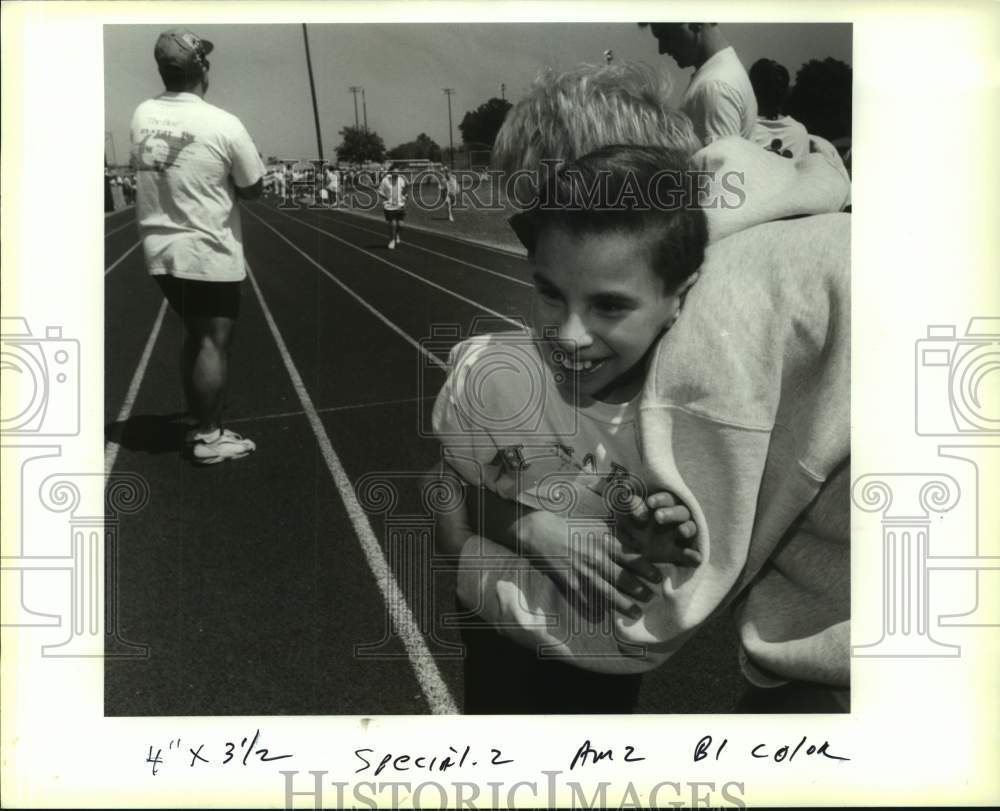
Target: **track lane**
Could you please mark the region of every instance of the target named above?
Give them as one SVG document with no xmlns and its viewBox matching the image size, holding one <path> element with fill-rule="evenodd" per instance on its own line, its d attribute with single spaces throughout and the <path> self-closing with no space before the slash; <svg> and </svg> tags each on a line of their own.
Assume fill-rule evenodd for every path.
<svg viewBox="0 0 1000 811">
<path fill-rule="evenodd" d="M 456 264 L 519 286 L 532 288 L 531 282 L 526 280 L 528 269 L 526 259 L 498 252 L 499 259 L 495 256 L 488 256 L 483 264 L 483 257 L 471 253 L 479 262 L 459 257 L 456 253 L 468 248 L 467 243 L 455 236 L 442 244 L 444 237 L 425 230 L 405 228 L 404 237 L 412 234 L 412 239 L 407 239 L 403 242 L 408 247 L 436 257 L 450 264 Z M 331 225 L 377 237 L 386 235 L 386 228 L 372 218 L 340 209 L 325 208 L 318 211 L 319 218 Z M 301 210 L 284 210 L 275 206 L 276 211 L 294 216 L 301 214 Z"/>
<path fill-rule="evenodd" d="M 135 239 L 123 232 L 105 243 L 104 312 L 105 323 L 104 340 L 105 361 L 104 372 L 104 426 L 111 426 L 117 418 L 161 305 L 162 297 L 158 289 L 146 272 L 141 249 L 128 252 Z M 107 268 L 120 262 L 112 273 L 107 273 Z"/>
<path fill-rule="evenodd" d="M 377 661 L 356 659 L 353 647 L 360 640 L 379 640 L 385 633 L 385 606 L 332 480 L 323 465 L 305 416 L 256 421 L 253 415 L 295 411 L 300 405 L 261 311 L 252 295 L 246 296 L 232 360 L 229 412 L 259 444 L 251 459 L 199 469 L 178 457 L 179 432 L 161 418 L 184 408 L 176 374 L 181 332 L 177 318 L 168 313 L 133 410 L 130 432 L 123 441 L 116 469 L 140 471 L 150 485 L 152 500 L 142 512 L 120 520 L 119 593 L 124 636 L 151 645 L 149 661 L 109 660 L 106 664 L 106 712 L 111 715 L 423 712 L 428 710 L 402 644 L 390 638 L 387 651 L 398 658 Z"/>
<path fill-rule="evenodd" d="M 295 219 L 328 233 L 330 237 L 365 245 L 367 249 L 425 278 L 429 283 L 438 284 L 500 312 L 508 318 L 523 314 L 530 305 L 533 284 L 530 277 L 530 265 L 520 258 L 473 255 L 466 245 L 453 241 L 446 241 L 422 231 L 404 230 L 404 242 L 393 251 L 389 251 L 385 243 L 385 231 L 378 223 L 359 215 L 325 209 L 288 211 L 275 207 L 269 207 L 275 215 L 288 219 Z M 456 248 L 464 257 L 455 256 Z"/>
<path fill-rule="evenodd" d="M 312 255 L 368 300 L 378 298 L 384 302 L 383 312 L 412 335 L 428 337 L 430 323 L 438 323 L 440 319 L 427 319 L 427 311 L 413 306 L 428 297 L 427 288 L 435 289 L 446 297 L 447 307 L 434 310 L 444 315 L 440 323 L 460 326 L 465 333 L 476 319 L 488 325 L 490 331 L 515 329 L 507 319 L 518 321 L 528 307 L 530 290 L 408 248 L 406 242 L 391 252 L 382 240 L 363 232 L 339 233 L 317 212 L 306 211 L 295 217 L 259 204 L 253 207 L 252 213 L 301 246 L 311 246 Z M 344 241 L 353 243 L 357 248 L 350 248 Z"/>
</svg>

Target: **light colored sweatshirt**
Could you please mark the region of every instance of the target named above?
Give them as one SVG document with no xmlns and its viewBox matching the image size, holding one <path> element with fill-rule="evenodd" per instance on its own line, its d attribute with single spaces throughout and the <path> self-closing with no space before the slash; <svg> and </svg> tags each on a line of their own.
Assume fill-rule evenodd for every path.
<svg viewBox="0 0 1000 811">
<path fill-rule="evenodd" d="M 671 608 L 662 638 L 679 640 L 747 586 L 751 587 L 737 609 L 741 640 L 750 663 L 782 679 L 800 678 L 839 686 L 849 683 L 849 613 L 850 293 L 850 216 L 833 214 L 761 225 L 715 244 L 701 279 L 689 294 L 682 316 L 661 341 L 652 360 L 640 409 L 640 435 L 654 489 L 661 486 L 678 494 L 692 510 L 699 527 L 698 543 L 707 562 L 696 569 L 674 569 L 664 586 Z"/>
<path fill-rule="evenodd" d="M 850 202 L 850 178 L 837 150 L 821 137 L 810 136 L 810 152 L 797 160 L 785 158 L 743 138 L 729 136 L 699 150 L 692 158 L 692 167 L 697 171 L 709 173 L 703 203 L 709 229 L 709 239 L 713 242 L 758 224 L 790 217 L 842 211 Z"/>
</svg>

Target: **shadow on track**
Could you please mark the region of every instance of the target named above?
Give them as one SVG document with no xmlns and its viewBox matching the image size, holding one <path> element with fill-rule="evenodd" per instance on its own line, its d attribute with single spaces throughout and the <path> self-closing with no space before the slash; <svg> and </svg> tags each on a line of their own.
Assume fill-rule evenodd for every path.
<svg viewBox="0 0 1000 811">
<path fill-rule="evenodd" d="M 183 451 L 185 432 L 191 425 L 186 421 L 187 415 L 181 412 L 168 414 L 144 414 L 130 416 L 127 420 L 114 422 L 107 426 L 106 435 L 107 439 L 114 442 L 127 449 L 152 454 Z"/>
</svg>

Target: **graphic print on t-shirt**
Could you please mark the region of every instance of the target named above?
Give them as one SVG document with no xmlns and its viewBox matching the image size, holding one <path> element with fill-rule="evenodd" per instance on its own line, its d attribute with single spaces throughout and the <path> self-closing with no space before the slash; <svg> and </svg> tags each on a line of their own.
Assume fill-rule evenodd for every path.
<svg viewBox="0 0 1000 811">
<path fill-rule="evenodd" d="M 511 499 L 527 497 L 529 501 L 544 505 L 551 502 L 563 502 L 566 497 L 565 484 L 576 481 L 578 495 L 587 490 L 601 501 L 586 498 L 592 510 L 600 505 L 599 514 L 606 512 L 609 487 L 623 488 L 630 494 L 642 487 L 625 466 L 610 460 L 599 466 L 596 453 L 588 452 L 583 457 L 582 462 L 575 458 L 575 449 L 560 442 L 552 442 L 530 447 L 520 444 L 500 447 L 486 466 L 492 486 L 499 495 Z M 622 494 L 613 499 L 616 504 L 621 502 Z"/>
<path fill-rule="evenodd" d="M 158 131 L 146 134 L 136 148 L 136 157 L 139 171 L 152 171 L 161 172 L 175 165 L 178 156 L 183 149 L 195 141 L 194 136 L 187 132 L 183 132 L 178 136 L 166 131 Z"/>
</svg>

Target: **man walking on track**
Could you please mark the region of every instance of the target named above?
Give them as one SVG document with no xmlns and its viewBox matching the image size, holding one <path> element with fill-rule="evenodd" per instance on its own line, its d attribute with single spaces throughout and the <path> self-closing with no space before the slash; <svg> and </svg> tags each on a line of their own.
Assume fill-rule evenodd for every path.
<svg viewBox="0 0 1000 811">
<path fill-rule="evenodd" d="M 204 101 L 213 44 L 184 29 L 176 28 L 161 33 L 153 51 L 166 92 L 137 106 L 131 125 L 131 149 L 137 168 L 137 219 L 146 265 L 173 310 L 182 318 L 186 332 L 181 361 L 183 386 L 194 427 L 186 435 L 187 450 L 195 464 L 211 464 L 248 455 L 255 450 L 254 442 L 221 427 L 231 341 L 239 312 L 241 281 L 246 277 L 240 217 L 236 198 L 254 199 L 260 195 L 265 168 L 254 143 L 238 118 Z"/>
</svg>

